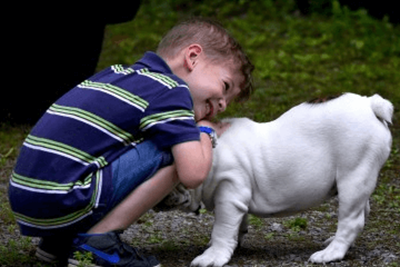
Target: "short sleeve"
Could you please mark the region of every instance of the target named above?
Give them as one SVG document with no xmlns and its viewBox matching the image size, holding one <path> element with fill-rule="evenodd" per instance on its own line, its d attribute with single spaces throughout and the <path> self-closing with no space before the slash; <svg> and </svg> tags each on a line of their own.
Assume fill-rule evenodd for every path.
<svg viewBox="0 0 400 267">
<path fill-rule="evenodd" d="M 152 140 L 161 148 L 171 147 L 179 143 L 190 141 L 199 140 L 200 138 L 200 134 L 195 121 L 193 107 L 193 102 L 189 91 L 187 87 L 179 87 L 161 91 L 150 103 L 145 115 L 141 120 L 140 125 L 140 129 L 147 138 Z"/>
</svg>

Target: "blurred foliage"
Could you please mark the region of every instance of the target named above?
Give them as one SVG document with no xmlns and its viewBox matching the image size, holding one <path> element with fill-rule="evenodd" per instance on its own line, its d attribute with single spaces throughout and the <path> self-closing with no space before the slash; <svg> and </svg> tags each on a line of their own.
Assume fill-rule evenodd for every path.
<svg viewBox="0 0 400 267">
<path fill-rule="evenodd" d="M 166 1 L 149 0 L 142 5 L 135 19 L 128 23 L 108 26 L 99 69 L 115 63 L 131 64 L 142 56 L 145 51 L 155 50 L 160 39 L 177 22 L 190 16 L 203 16 L 217 19 L 235 36 L 245 49 L 256 67 L 254 74 L 256 91 L 252 99 L 244 105 L 234 105 L 222 116 L 248 116 L 258 121 L 271 120 L 295 104 L 321 95 L 334 94 L 347 91 L 368 95 L 378 93 L 391 100 L 396 106 L 400 106 L 400 79 L 398 72 L 400 61 L 400 28 L 389 23 L 387 19 L 377 20 L 369 16 L 366 10 L 351 11 L 347 8 L 340 5 L 338 1 L 311 1 L 310 14 L 304 17 L 299 11 L 295 1 L 272 0 L 254 1 L 246 0 L 224 1 L 199 0 L 195 1 L 172 0 Z"/>
</svg>

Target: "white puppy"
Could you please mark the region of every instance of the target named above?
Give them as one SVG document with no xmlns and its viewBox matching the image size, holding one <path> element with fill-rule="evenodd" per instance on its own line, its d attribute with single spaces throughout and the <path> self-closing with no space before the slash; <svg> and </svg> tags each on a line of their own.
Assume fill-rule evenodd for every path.
<svg viewBox="0 0 400 267">
<path fill-rule="evenodd" d="M 332 196 L 338 194 L 339 206 L 338 226 L 336 234 L 325 249 L 314 253 L 310 258 L 310 262 L 323 263 L 342 259 L 362 229 L 369 212 L 369 198 L 375 187 L 379 171 L 389 156 L 391 147 L 391 135 L 387 124 L 392 122 L 393 104 L 377 95 L 364 97 L 355 94 L 347 93 L 333 100 L 316 104 L 304 103 L 293 108 L 274 121 L 265 123 L 257 123 L 246 118 L 230 119 L 231 127 L 222 135 L 214 152 L 213 167 L 206 181 L 197 190 L 189 190 L 193 197 L 185 202 L 185 206 L 195 210 L 202 201 L 208 210 L 214 210 L 215 217 L 210 246 L 204 253 L 193 260 L 190 266 L 222 266 L 228 263 L 238 243 L 242 241 L 243 236 L 247 229 L 247 213 L 263 217 L 286 216 L 315 206 Z"/>
</svg>

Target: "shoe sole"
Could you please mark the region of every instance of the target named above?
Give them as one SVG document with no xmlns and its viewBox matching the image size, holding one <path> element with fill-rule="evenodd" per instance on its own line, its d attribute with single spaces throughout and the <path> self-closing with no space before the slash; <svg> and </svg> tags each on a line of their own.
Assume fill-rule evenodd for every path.
<svg viewBox="0 0 400 267">
<path fill-rule="evenodd" d="M 37 248 L 36 251 L 35 256 L 40 260 L 47 263 L 55 263 L 58 259 L 55 255 L 48 253 L 45 251 L 39 248 Z"/>
</svg>

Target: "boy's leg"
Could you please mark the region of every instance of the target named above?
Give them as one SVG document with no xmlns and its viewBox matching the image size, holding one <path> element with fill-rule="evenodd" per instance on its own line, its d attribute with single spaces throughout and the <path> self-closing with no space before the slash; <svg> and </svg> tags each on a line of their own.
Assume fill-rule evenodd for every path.
<svg viewBox="0 0 400 267">
<path fill-rule="evenodd" d="M 93 254 L 95 261 L 99 266 L 127 266 L 150 267 L 157 267 L 161 266 L 156 258 L 152 256 L 148 257 L 144 257 L 136 250 L 125 244 L 120 240 L 118 232 L 127 228 L 141 216 L 165 197 L 177 184 L 178 180 L 174 166 L 169 166 L 161 169 L 151 178 L 140 185 L 100 221 L 85 234 L 79 234 L 73 243 L 74 251 L 89 252 Z M 68 267 L 75 267 L 79 266 L 79 262 L 70 257 Z"/>
<path fill-rule="evenodd" d="M 151 141 L 147 141 L 140 144 L 135 148 L 122 155 L 119 159 L 112 163 L 113 175 L 113 194 L 109 202 L 108 215 L 102 215 L 103 212 L 99 213 L 94 213 L 93 219 L 89 219 L 86 223 L 75 227 L 79 233 L 105 233 L 117 230 L 125 229 L 159 201 L 173 189 L 178 180 L 173 165 L 172 167 L 173 159 L 171 153 L 167 151 L 160 151 Z M 39 259 L 49 262 L 53 260 L 61 260 L 66 252 L 66 258 L 68 258 L 70 245 L 75 234 L 66 235 L 70 237 L 68 243 L 61 240 L 61 236 L 49 237 L 43 238 L 37 250 L 37 255 Z M 65 243 L 65 248 L 58 243 Z M 119 238 L 111 237 L 118 242 Z M 110 237 L 110 233 L 104 236 Z"/>
<path fill-rule="evenodd" d="M 170 151 L 160 150 L 152 141 L 146 141 L 141 143 L 134 149 L 126 153 L 113 163 L 113 183 L 114 191 L 110 203 L 110 207 L 106 216 L 97 222 L 87 233 L 104 233 L 116 230 L 125 230 L 142 215 L 164 198 L 178 183 L 178 179 L 173 162 L 173 157 Z"/>
<path fill-rule="evenodd" d="M 170 165 L 173 161 L 172 154 L 167 151 L 160 151 L 152 142 L 146 142 L 141 144 L 135 149 L 121 156 L 117 161 L 113 163 L 113 183 L 114 191 L 109 203 L 110 207 L 106 216 L 101 219 L 85 233 L 78 234 L 73 243 L 73 250 L 83 252 L 91 252 L 94 256 L 95 263 L 102 266 L 133 266 L 148 267 L 159 266 L 159 262 L 153 257 L 143 257 L 134 249 L 125 244 L 120 240 L 118 232 L 127 228 L 151 208 L 168 195 L 178 183 L 178 179 L 174 165 Z M 69 260 L 69 266 L 74 267 L 80 265 L 77 261 L 71 258 Z"/>
<path fill-rule="evenodd" d="M 132 192 L 104 218 L 88 231 L 88 233 L 104 233 L 116 230 L 124 230 L 137 220 L 146 212 L 168 195 L 178 183 L 178 177 L 176 173 L 175 166 L 171 165 L 161 169 L 151 178 L 140 185 Z"/>
</svg>

